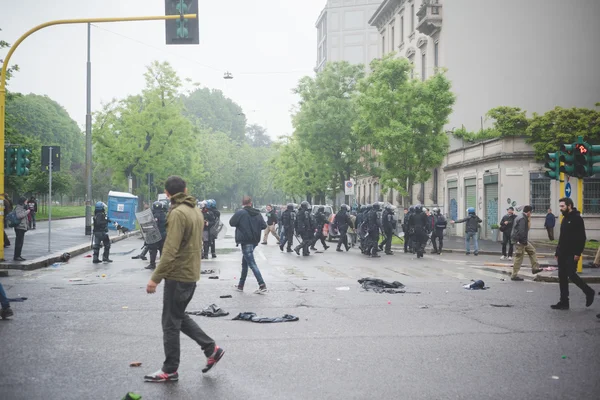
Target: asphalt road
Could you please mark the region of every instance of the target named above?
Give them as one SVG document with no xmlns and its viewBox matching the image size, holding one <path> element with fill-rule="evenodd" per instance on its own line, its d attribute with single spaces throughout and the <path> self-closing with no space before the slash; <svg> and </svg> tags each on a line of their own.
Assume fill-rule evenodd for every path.
<svg viewBox="0 0 600 400">
<path fill-rule="evenodd" d="M 94 266 L 90 258 L 78 257 L 60 267 L 28 272 L 17 271 L 0 280 L 11 297 L 28 297 L 28 301 L 13 304 L 15 318 L 0 322 L 0 359 L 3 367 L 0 376 L 0 399 L 120 399 L 128 390 L 142 394 L 144 399 L 433 399 L 600 399 L 600 323 L 595 316 L 600 310 L 600 300 L 587 310 L 582 293 L 573 286 L 570 312 L 553 311 L 548 307 L 559 299 L 557 284 L 501 281 L 501 275 L 476 267 L 476 262 L 461 255 L 427 256 L 421 260 L 402 254 L 374 259 L 363 258 L 356 249 L 344 254 L 330 250 L 307 258 L 280 252 L 273 239 L 256 250 L 256 259 L 271 292 L 266 295 L 252 294 L 257 284 L 250 273 L 244 294 L 233 291 L 240 269 L 241 254 L 233 245 L 231 228 L 228 237 L 218 242 L 219 258 L 202 263 L 204 269 L 215 269 L 220 279 L 212 280 L 203 275 L 188 310 L 199 310 L 213 302 L 230 312 L 230 316 L 219 318 L 193 317 L 227 351 L 221 362 L 205 376 L 201 373 L 205 360 L 197 345 L 182 334 L 182 359 L 179 382 L 167 384 L 143 383 L 143 375 L 159 369 L 163 361 L 162 336 L 160 323 L 162 284 L 155 295 L 147 295 L 144 289 L 150 273 L 143 269 L 145 262 L 130 259 L 129 251 L 139 249 L 139 239 L 132 238 L 113 245 L 115 264 Z M 393 295 L 362 292 L 356 280 L 367 276 L 403 282 L 410 293 Z M 276 324 L 258 324 L 230 320 L 237 312 L 252 311 L 262 316 L 297 315 L 301 321 Z M 461 287 L 472 279 L 483 279 L 490 288 L 484 291 L 468 291 Z M 142 368 L 130 368 L 131 361 L 142 361 Z M 219 295 L 232 294 L 232 299 L 219 299 Z"/>
</svg>

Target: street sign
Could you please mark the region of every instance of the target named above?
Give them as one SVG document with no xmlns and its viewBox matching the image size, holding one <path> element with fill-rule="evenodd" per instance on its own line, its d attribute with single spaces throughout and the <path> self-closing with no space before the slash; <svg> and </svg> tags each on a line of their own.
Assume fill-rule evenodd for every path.
<svg viewBox="0 0 600 400">
<path fill-rule="evenodd" d="M 354 185 L 352 181 L 345 181 L 345 195 L 353 195 L 354 193 Z"/>
<path fill-rule="evenodd" d="M 568 181 L 565 185 L 565 196 L 570 199 L 572 191 L 571 185 Z"/>
</svg>

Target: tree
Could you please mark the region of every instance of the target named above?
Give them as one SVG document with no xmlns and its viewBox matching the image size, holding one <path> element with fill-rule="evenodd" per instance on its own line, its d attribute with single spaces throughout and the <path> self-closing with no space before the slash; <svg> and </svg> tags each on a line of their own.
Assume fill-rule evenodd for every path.
<svg viewBox="0 0 600 400">
<path fill-rule="evenodd" d="M 467 131 L 464 127 L 456 130 L 453 133 L 454 136 L 469 142 L 492 139 L 500 137 L 521 136 L 526 136 L 529 120 L 526 115 L 526 111 L 522 110 L 517 107 L 511 107 L 501 106 L 489 110 L 486 114 L 486 118 L 490 118 L 494 120 L 492 127 L 482 129 L 476 132 Z"/>
<path fill-rule="evenodd" d="M 529 142 L 532 143 L 536 154 L 536 159 L 543 160 L 547 153 L 554 152 L 559 149 L 560 145 L 564 143 L 572 143 L 576 141 L 578 136 L 582 136 L 587 142 L 594 144 L 600 144 L 600 111 L 591 109 L 581 108 L 567 108 L 556 107 L 552 110 L 548 111 L 542 115 L 534 113 L 527 129 L 527 133 L 530 137 Z"/>
<path fill-rule="evenodd" d="M 443 129 L 452 110 L 455 98 L 451 91 L 451 84 L 444 74 L 439 73 L 425 81 L 410 79 L 410 72 L 413 67 L 408 60 L 389 55 L 381 59 L 376 59 L 371 64 L 372 73 L 359 83 L 359 94 L 356 101 L 360 122 L 354 127 L 364 142 L 374 149 L 377 162 L 370 166 L 379 179 L 383 189 L 394 188 L 405 196 L 414 183 L 427 181 L 432 169 L 441 164 L 449 148 L 448 139 Z"/>
<path fill-rule="evenodd" d="M 257 124 L 253 124 L 246 127 L 246 134 L 247 140 L 250 145 L 254 147 L 267 147 L 271 146 L 272 142 L 271 138 L 266 134 L 266 129 L 261 126 Z"/>
<path fill-rule="evenodd" d="M 16 65 L 12 65 L 7 68 L 7 74 L 6 78 L 7 84 L 10 79 L 11 78 L 13 73 L 18 71 L 20 66 Z M 0 39 L 0 50 L 11 47 L 10 43 Z M 4 61 L 3 59 L 0 59 L 0 65 L 1 67 Z M 0 31 L 2 31 L 1 27 Z"/>
<path fill-rule="evenodd" d="M 324 172 L 319 172 L 328 175 L 327 185 L 319 188 L 323 191 L 330 189 L 333 195 L 343 189 L 344 181 L 348 180 L 362 166 L 359 162 L 360 152 L 360 146 L 356 133 L 352 128 L 357 119 L 357 112 L 352 98 L 356 91 L 358 82 L 364 77 L 364 65 L 352 65 L 344 61 L 328 63 L 323 71 L 319 72 L 315 78 L 307 77 L 302 78 L 294 91 L 300 98 L 298 111 L 293 117 L 293 124 L 297 142 L 304 149 L 309 151 L 313 159 Z"/>
</svg>

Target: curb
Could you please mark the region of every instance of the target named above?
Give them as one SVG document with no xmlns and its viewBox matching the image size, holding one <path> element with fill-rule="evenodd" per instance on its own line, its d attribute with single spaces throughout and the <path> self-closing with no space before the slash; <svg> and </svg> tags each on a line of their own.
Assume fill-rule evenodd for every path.
<svg viewBox="0 0 600 400">
<path fill-rule="evenodd" d="M 479 250 L 478 255 L 502 256 L 502 253 L 498 251 L 485 251 Z M 463 254 L 467 251 L 463 249 L 458 249 L 444 248 L 442 253 L 463 253 Z M 540 258 L 554 258 L 554 253 L 535 253 Z M 393 250 L 401 251 L 405 248 L 398 246 L 392 246 Z M 588 257 L 594 258 L 596 254 L 586 254 L 584 251 L 583 256 Z"/>
<path fill-rule="evenodd" d="M 52 221 L 63 220 L 74 219 L 85 218 L 85 216 L 73 216 L 69 217 L 64 217 L 52 218 Z M 36 218 L 36 222 L 47 222 L 48 220 L 48 218 L 41 219 L 37 219 L 37 216 Z"/>
<path fill-rule="evenodd" d="M 29 262 L 21 264 L 11 264 L 13 263 L 0 262 L 0 268 L 7 270 L 19 270 L 30 271 L 46 267 L 60 261 L 62 254 L 66 252 L 70 253 L 72 257 L 82 254 L 91 250 L 92 248 L 91 244 L 86 244 L 75 246 L 47 256 L 37 258 Z M 110 240 L 111 243 L 115 243 L 141 234 L 141 231 L 133 231 L 128 234 L 119 236 L 113 236 Z"/>
<path fill-rule="evenodd" d="M 518 275 L 525 279 L 536 282 L 555 283 L 559 283 L 559 278 L 556 276 L 541 275 L 544 273 L 543 272 L 535 275 L 524 273 L 521 271 Z M 600 284 L 600 276 L 591 276 L 579 275 L 585 283 L 592 284 Z M 512 274 L 512 270 L 507 271 L 491 268 L 478 268 L 490 272 L 494 272 L 500 275 L 506 276 L 510 276 Z M 544 265 L 540 264 L 541 267 L 548 266 L 554 266 L 552 265 Z M 490 265 L 492 263 L 488 263 L 486 266 Z M 506 281 L 510 281 L 509 277 Z M 505 267 L 507 265 L 501 265 Z M 496 264 L 491 266 L 498 265 Z M 473 267 L 477 268 L 476 266 Z"/>
</svg>

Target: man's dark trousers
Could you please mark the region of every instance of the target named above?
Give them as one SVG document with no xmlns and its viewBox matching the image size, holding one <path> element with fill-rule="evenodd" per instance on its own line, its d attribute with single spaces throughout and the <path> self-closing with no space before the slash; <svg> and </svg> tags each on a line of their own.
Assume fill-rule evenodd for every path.
<svg viewBox="0 0 600 400">
<path fill-rule="evenodd" d="M 168 373 L 173 373 L 177 371 L 180 361 L 180 332 L 182 332 L 198 343 L 206 356 L 209 357 L 213 354 L 215 347 L 215 343 L 185 312 L 187 306 L 192 299 L 196 288 L 196 282 L 180 282 L 172 280 L 165 280 L 162 318 L 164 350 L 166 358 L 161 371 Z"/>
<path fill-rule="evenodd" d="M 594 292 L 592 288 L 586 284 L 576 272 L 576 262 L 574 259 L 574 255 L 570 254 L 566 254 L 558 257 L 559 278 L 560 296 L 560 302 L 569 302 L 569 279 L 583 291 L 586 295 Z"/>
</svg>

